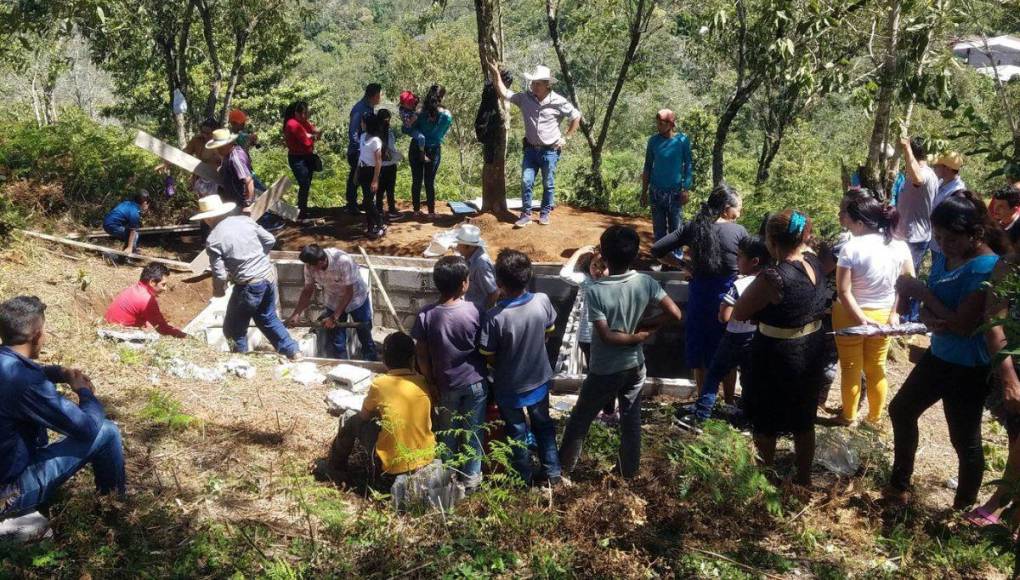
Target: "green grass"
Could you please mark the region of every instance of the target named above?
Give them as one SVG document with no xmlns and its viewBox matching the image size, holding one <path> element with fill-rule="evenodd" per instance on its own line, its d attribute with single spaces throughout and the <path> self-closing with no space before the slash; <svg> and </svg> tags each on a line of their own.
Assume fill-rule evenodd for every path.
<svg viewBox="0 0 1020 580">
<path fill-rule="evenodd" d="M 158 390 L 151 390 L 148 395 L 147 403 L 141 412 L 141 417 L 153 423 L 167 426 L 172 431 L 187 429 L 198 422 L 196 418 L 183 412 L 181 403 L 168 394 Z"/>
</svg>

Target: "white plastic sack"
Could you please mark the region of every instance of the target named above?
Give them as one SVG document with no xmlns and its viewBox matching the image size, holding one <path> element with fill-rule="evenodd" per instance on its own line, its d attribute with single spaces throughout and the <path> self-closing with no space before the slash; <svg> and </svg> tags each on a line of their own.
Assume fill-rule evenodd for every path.
<svg viewBox="0 0 1020 580">
<path fill-rule="evenodd" d="M 345 389 L 333 389 L 326 394 L 325 400 L 329 414 L 335 416 L 340 416 L 349 411 L 359 412 L 363 406 L 366 395 L 362 394 L 357 394 Z"/>
<path fill-rule="evenodd" d="M 465 497 L 465 487 L 455 478 L 455 471 L 444 466 L 438 459 L 409 475 L 403 474 L 397 477 L 391 489 L 391 493 L 395 510 L 401 512 L 418 507 L 423 508 L 433 507 L 443 511 L 449 511 L 457 503 Z"/>
<path fill-rule="evenodd" d="M 438 257 L 444 255 L 457 244 L 457 229 L 452 229 L 446 231 L 433 234 L 430 244 L 422 254 L 426 257 Z"/>
<path fill-rule="evenodd" d="M 172 104 L 172 112 L 175 114 L 183 114 L 187 112 L 188 108 L 184 94 L 178 89 L 174 89 Z"/>
<path fill-rule="evenodd" d="M 275 379 L 279 381 L 288 379 L 293 380 L 306 386 L 312 384 L 320 384 L 324 382 L 326 377 L 318 371 L 317 365 L 312 362 L 300 362 L 296 363 L 285 363 L 278 366 L 274 373 Z"/>
</svg>

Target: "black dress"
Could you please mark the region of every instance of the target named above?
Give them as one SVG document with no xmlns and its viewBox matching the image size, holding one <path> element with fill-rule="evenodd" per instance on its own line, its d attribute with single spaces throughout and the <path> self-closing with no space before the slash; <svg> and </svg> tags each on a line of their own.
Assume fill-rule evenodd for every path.
<svg viewBox="0 0 1020 580">
<path fill-rule="evenodd" d="M 752 347 L 752 367 L 750 400 L 746 404 L 755 433 L 766 435 L 803 432 L 812 429 L 816 413 L 817 395 L 824 371 L 824 332 L 820 329 L 806 336 L 793 339 L 779 339 L 766 336 L 757 330 Z M 781 301 L 777 304 L 769 304 L 757 314 L 757 321 L 774 327 L 795 329 L 823 319 L 826 296 L 826 281 L 818 257 L 806 252 L 803 259 L 814 269 L 816 281 L 812 283 L 802 263 L 786 261 L 769 267 L 761 273 L 780 289 Z"/>
</svg>

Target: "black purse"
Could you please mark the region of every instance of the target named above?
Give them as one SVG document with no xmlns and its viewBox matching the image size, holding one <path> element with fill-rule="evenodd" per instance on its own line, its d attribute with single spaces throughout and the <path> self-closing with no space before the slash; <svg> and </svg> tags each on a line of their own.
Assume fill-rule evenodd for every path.
<svg viewBox="0 0 1020 580">
<path fill-rule="evenodd" d="M 312 172 L 319 172 L 323 171 L 323 163 L 321 157 L 317 154 L 314 153 L 310 155 L 310 168 Z"/>
</svg>

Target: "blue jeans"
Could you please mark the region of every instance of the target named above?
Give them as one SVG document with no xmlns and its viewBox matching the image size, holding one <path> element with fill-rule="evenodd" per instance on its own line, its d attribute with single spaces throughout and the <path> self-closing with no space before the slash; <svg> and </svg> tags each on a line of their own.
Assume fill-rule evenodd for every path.
<svg viewBox="0 0 1020 580">
<path fill-rule="evenodd" d="M 556 425 L 549 412 L 549 398 L 547 394 L 542 400 L 535 404 L 519 409 L 508 408 L 499 404 L 499 411 L 504 423 L 507 437 L 520 444 L 513 446 L 513 457 L 512 462 L 525 484 L 531 485 L 533 481 L 533 469 L 527 440 L 529 429 L 527 419 L 530 419 L 531 431 L 537 441 L 539 458 L 545 476 L 549 478 L 559 477 L 561 473 L 558 451 L 556 445 Z"/>
<path fill-rule="evenodd" d="M 340 317 L 340 321 L 347 321 L 350 317 L 356 322 L 362 323 L 355 329 L 362 348 L 363 360 L 374 361 L 378 360 L 375 342 L 372 337 L 373 313 L 370 298 L 366 298 L 361 306 L 352 311 L 345 313 Z M 347 328 L 326 329 L 328 338 L 327 349 L 331 357 L 344 359 L 348 359 L 347 340 Z M 324 319 L 333 315 L 334 311 L 327 308 L 318 320 Z"/>
<path fill-rule="evenodd" d="M 110 227 L 104 226 L 104 230 L 113 238 L 126 243 L 130 236 L 131 230 L 122 226 L 114 227 Z M 141 236 L 137 236 L 134 246 L 129 250 L 133 253 L 137 251 L 140 244 Z"/>
<path fill-rule="evenodd" d="M 681 194 L 680 190 L 661 190 L 651 187 L 649 191 L 649 198 L 653 227 L 653 237 L 655 242 L 678 229 L 682 222 L 683 205 L 680 200 Z M 682 250 L 677 250 L 672 253 L 678 259 L 682 258 Z"/>
<path fill-rule="evenodd" d="M 532 210 L 532 202 L 534 182 L 539 171 L 542 175 L 543 193 L 541 207 L 541 215 L 548 215 L 554 207 L 554 197 L 555 169 L 561 154 L 559 150 L 537 148 L 525 145 L 522 166 L 522 215 L 530 215 Z"/>
<path fill-rule="evenodd" d="M 32 462 L 18 478 L 17 485 L 21 494 L 3 515 L 7 517 L 29 513 L 52 498 L 57 489 L 87 464 L 92 464 L 96 488 L 100 494 L 117 493 L 122 495 L 125 491 L 126 477 L 121 435 L 117 426 L 105 419 L 94 441 L 88 442 L 65 438 L 39 449 L 32 458 Z"/>
<path fill-rule="evenodd" d="M 639 468 L 641 441 L 641 397 L 645 379 L 645 367 L 637 367 L 606 375 L 589 374 L 582 384 L 577 403 L 571 413 L 564 431 L 560 452 L 561 461 L 568 473 L 573 470 L 580 456 L 583 443 L 592 422 L 610 399 L 615 398 L 619 401 L 620 422 L 619 426 L 621 440 L 619 458 L 619 467 L 624 478 L 635 476 Z"/>
<path fill-rule="evenodd" d="M 749 391 L 750 379 L 751 345 L 755 332 L 739 333 L 732 333 L 727 331 L 720 342 L 706 374 L 700 395 L 695 405 L 695 414 L 700 420 L 708 419 L 715 404 L 720 383 L 735 367 L 741 370 L 740 378 L 743 396 Z"/>
<path fill-rule="evenodd" d="M 230 296 L 223 322 L 223 332 L 231 346 L 231 351 L 243 353 L 248 351 L 247 329 L 253 317 L 257 327 L 279 353 L 289 357 L 298 351 L 298 344 L 289 334 L 276 312 L 276 300 L 277 292 L 275 283 L 264 281 L 246 285 L 235 285 Z"/>
<path fill-rule="evenodd" d="M 484 381 L 466 386 L 442 390 L 440 395 L 436 430 L 439 434 L 441 441 L 451 456 L 470 453 L 472 458 L 464 464 L 461 470 L 467 478 L 468 485 L 472 486 L 480 484 L 483 449 L 481 428 L 485 422 L 488 393 Z M 462 432 L 450 432 L 455 429 Z M 443 457 L 445 462 L 450 457 Z"/>
<path fill-rule="evenodd" d="M 920 276 L 920 267 L 922 264 L 924 256 L 927 252 L 930 245 L 930 241 L 924 241 L 920 242 L 907 242 L 912 256 L 915 274 L 915 276 Z M 904 322 L 919 322 L 921 302 L 915 299 L 910 299 L 910 307 L 907 315 L 902 317 Z"/>
<path fill-rule="evenodd" d="M 417 143 L 412 141 L 409 148 L 408 159 L 411 170 L 412 184 L 412 202 L 414 211 L 419 211 L 421 204 L 421 191 L 424 184 L 426 196 L 426 204 L 429 213 L 435 213 L 435 180 L 441 160 L 441 146 L 426 146 L 424 152 L 431 160 L 426 163 L 422 158 L 422 150 L 418 148 Z"/>
<path fill-rule="evenodd" d="M 313 174 L 311 163 L 311 155 L 288 155 L 288 163 L 298 184 L 298 192 L 297 203 L 299 211 L 303 214 L 307 210 L 308 200 Z"/>
</svg>

